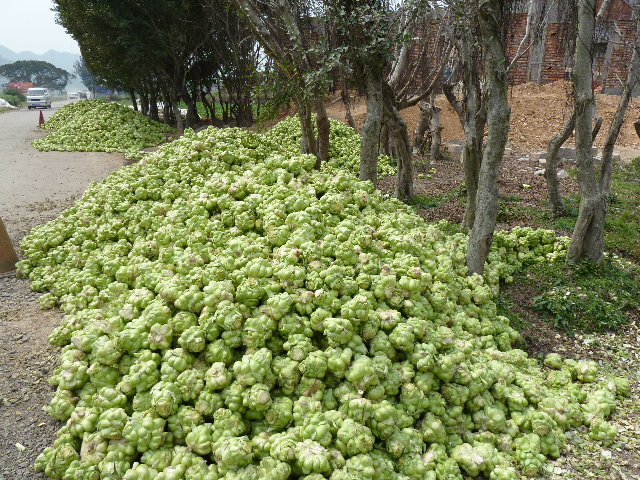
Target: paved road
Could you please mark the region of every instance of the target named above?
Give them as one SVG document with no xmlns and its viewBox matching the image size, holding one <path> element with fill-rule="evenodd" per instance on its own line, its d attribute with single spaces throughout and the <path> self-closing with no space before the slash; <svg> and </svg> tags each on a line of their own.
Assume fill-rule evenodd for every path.
<svg viewBox="0 0 640 480">
<path fill-rule="evenodd" d="M 38 294 L 31 292 L 29 280 L 9 276 L 0 279 L 0 356 L 0 451 L 0 480 L 46 480 L 45 474 L 33 472 L 33 462 L 44 447 L 52 444 L 55 431 L 61 426 L 41 410 L 49 403 L 54 390 L 43 380 L 49 377 L 58 355 L 57 349 L 48 345 L 47 336 L 60 321 L 62 313 L 56 309 L 42 311 L 39 307 Z M 33 228 L 54 218 L 65 208 L 72 205 L 68 198 L 81 194 L 91 181 L 99 181 L 123 165 L 123 155 L 112 153 L 60 152 L 40 152 L 31 145 L 31 141 L 48 134 L 38 129 L 39 111 L 23 109 L 0 113 L 0 216 L 20 257 L 19 242 Z M 53 109 L 43 111 L 45 119 L 67 102 L 53 103 Z M 18 443 L 26 448 L 23 452 L 14 446 Z"/>
<path fill-rule="evenodd" d="M 53 108 L 48 110 L 30 110 L 24 108 L 0 114 L 0 214 L 14 242 L 21 229 L 17 224 L 32 224 L 40 218 L 47 220 L 42 214 L 42 208 L 33 208 L 34 204 L 45 202 L 54 204 L 72 196 L 81 194 L 91 181 L 99 181 L 123 165 L 123 155 L 119 153 L 69 152 L 40 152 L 31 145 L 31 141 L 46 135 L 46 132 L 38 129 L 39 114 L 43 111 L 45 119 L 68 102 L 53 102 Z"/>
</svg>

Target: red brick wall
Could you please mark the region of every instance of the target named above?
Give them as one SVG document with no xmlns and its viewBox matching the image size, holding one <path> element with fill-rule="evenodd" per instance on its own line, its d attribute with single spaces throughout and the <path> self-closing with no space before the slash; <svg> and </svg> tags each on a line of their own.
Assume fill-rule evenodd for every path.
<svg viewBox="0 0 640 480">
<path fill-rule="evenodd" d="M 603 20 L 603 25 L 612 26 L 615 22 L 626 40 L 627 44 L 623 42 L 618 49 L 614 49 L 610 64 L 608 75 L 604 83 L 604 87 L 620 86 L 617 76 L 623 81 L 626 77 L 628 64 L 632 53 L 629 45 L 634 41 L 636 25 L 630 8 L 620 0 L 613 0 Z M 544 58 L 541 77 L 541 83 L 545 84 L 564 79 L 566 68 L 571 66 L 572 58 L 569 58 L 570 65 L 565 64 L 564 48 L 561 43 L 562 25 L 557 23 L 548 25 L 546 38 Z M 520 42 L 525 35 L 526 27 L 526 13 L 513 14 L 512 28 L 508 40 L 505 53 L 509 59 L 514 57 Z M 528 50 L 520 59 L 510 73 L 509 79 L 512 86 L 527 82 L 527 67 L 529 59 Z M 602 71 L 604 56 L 595 60 L 595 72 Z"/>
</svg>

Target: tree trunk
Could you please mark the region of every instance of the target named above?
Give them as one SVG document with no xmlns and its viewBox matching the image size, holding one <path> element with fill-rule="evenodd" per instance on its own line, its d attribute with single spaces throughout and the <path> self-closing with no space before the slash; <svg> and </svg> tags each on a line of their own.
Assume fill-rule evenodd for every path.
<svg viewBox="0 0 640 480">
<path fill-rule="evenodd" d="M 195 103 L 193 99 L 186 89 L 182 94 L 182 99 L 187 106 L 186 121 L 186 128 L 195 128 L 196 124 L 196 113 L 195 109 L 196 109 Z"/>
<path fill-rule="evenodd" d="M 567 210 L 562 198 L 557 177 L 557 157 L 559 149 L 569 137 L 575 128 L 576 115 L 576 111 L 574 107 L 562 130 L 550 140 L 547 151 L 547 156 L 544 176 L 547 182 L 549 204 L 551 212 L 557 216 L 563 216 L 567 214 Z"/>
<path fill-rule="evenodd" d="M 145 116 L 148 116 L 149 108 L 148 89 L 147 85 L 143 82 L 141 90 L 140 99 L 140 113 Z"/>
<path fill-rule="evenodd" d="M 598 113 L 595 97 L 592 103 L 593 113 L 593 117 L 595 121 L 592 132 L 592 143 L 594 142 L 598 134 L 603 122 L 603 118 Z"/>
<path fill-rule="evenodd" d="M 478 68 L 476 60 L 478 55 L 475 38 L 469 30 L 462 34 L 460 55 L 464 93 L 464 109 L 458 102 L 453 92 L 453 88 L 449 85 L 444 90 L 446 97 L 458 115 L 464 131 L 464 138 L 462 158 L 465 177 L 466 195 L 466 206 L 461 226 L 463 230 L 469 231 L 474 225 L 477 201 L 477 191 L 480 174 L 480 168 L 482 161 L 482 145 L 486 120 L 486 112 L 482 104 L 482 95 Z"/>
<path fill-rule="evenodd" d="M 345 109 L 345 117 L 347 122 L 356 132 L 358 131 L 350 109 L 350 99 L 348 91 L 344 86 L 341 92 L 341 96 Z"/>
<path fill-rule="evenodd" d="M 422 154 L 424 152 L 425 134 L 429 128 L 431 121 L 431 108 L 429 102 L 421 102 L 419 105 L 419 109 L 420 111 L 414 133 L 413 147 L 419 149 Z"/>
<path fill-rule="evenodd" d="M 386 156 L 392 157 L 393 155 L 392 149 L 390 145 L 389 136 L 389 130 L 386 122 L 383 121 L 381 129 L 380 137 L 379 150 L 379 154 L 388 155 Z"/>
<path fill-rule="evenodd" d="M 133 107 L 134 111 L 138 112 L 138 106 L 136 98 L 134 89 L 132 87 L 129 92 Z"/>
<path fill-rule="evenodd" d="M 412 148 L 409 137 L 406 123 L 400 115 L 395 107 L 389 108 L 385 105 L 384 112 L 385 120 L 389 125 L 389 129 L 395 145 L 397 154 L 397 170 L 395 186 L 395 197 L 403 201 L 411 200 L 414 196 L 412 164 Z"/>
<path fill-rule="evenodd" d="M 317 138 L 317 161 L 315 167 L 319 171 L 322 163 L 328 161 L 329 153 L 330 124 L 325 107 L 323 97 L 317 97 L 315 106 L 316 114 L 316 128 L 318 133 Z"/>
<path fill-rule="evenodd" d="M 397 170 L 395 186 L 395 197 L 403 201 L 411 200 L 414 196 L 412 162 L 412 154 L 413 150 L 411 144 L 406 123 L 397 110 L 394 93 L 391 87 L 385 82 L 383 82 L 383 107 L 384 123 L 388 126 L 388 130 L 393 140 L 397 156 Z"/>
<path fill-rule="evenodd" d="M 619 106 L 615 114 L 604 144 L 602 152 L 602 164 L 599 179 L 599 187 L 602 193 L 605 197 L 609 197 L 611 193 L 612 159 L 613 149 L 623 123 L 625 114 L 634 88 L 638 81 L 638 75 L 640 68 L 640 57 L 637 52 L 640 48 L 640 19 L 636 27 L 636 38 L 624 89 L 621 95 Z"/>
<path fill-rule="evenodd" d="M 504 50 L 501 40 L 502 15 L 499 0 L 480 0 L 478 14 L 482 38 L 486 77 L 486 95 L 488 135 L 480 170 L 476 206 L 475 219 L 469 238 L 469 245 L 466 259 L 470 274 L 476 273 L 481 274 L 492 243 L 496 220 L 498 203 L 498 192 L 497 179 L 502 158 L 508 137 L 509 129 L 510 111 L 508 103 L 508 80 L 505 64 Z"/>
<path fill-rule="evenodd" d="M 378 153 L 382 120 L 384 107 L 383 104 L 383 94 L 382 77 L 381 73 L 376 70 L 370 70 L 367 74 L 366 78 L 367 98 L 367 114 L 361 131 L 362 137 L 361 141 L 360 180 L 365 181 L 370 180 L 375 185 L 377 185 L 377 175 Z"/>
<path fill-rule="evenodd" d="M 434 162 L 440 158 L 441 154 L 440 152 L 441 148 L 441 133 L 442 127 L 439 122 L 439 113 L 442 110 L 434 105 L 432 108 L 432 112 L 430 129 L 431 141 L 431 161 Z"/>
<path fill-rule="evenodd" d="M 155 87 L 150 90 L 150 99 L 149 114 L 149 118 L 154 121 L 159 122 L 159 115 L 157 101 L 157 93 Z"/>
<path fill-rule="evenodd" d="M 171 99 L 171 103 L 175 117 L 176 123 L 176 128 L 178 133 L 180 134 L 184 133 L 184 126 L 182 116 L 180 111 L 177 92 L 173 87 L 170 90 Z"/>
<path fill-rule="evenodd" d="M 298 115 L 301 128 L 300 152 L 303 154 L 310 154 L 317 157 L 317 148 L 316 139 L 313 126 L 311 107 L 310 102 L 301 97 L 296 99 L 296 106 L 298 111 Z"/>
<path fill-rule="evenodd" d="M 163 101 L 163 123 L 166 125 L 171 125 L 172 121 L 171 114 L 171 101 L 168 92 L 163 88 L 161 88 L 161 92 Z"/>
<path fill-rule="evenodd" d="M 592 74 L 592 62 L 591 55 L 595 25 L 594 13 L 596 6 L 596 0 L 578 0 L 578 26 L 573 78 L 576 114 L 575 139 L 580 201 L 578 218 L 567 251 L 567 261 L 576 262 L 586 257 L 598 264 L 603 262 L 604 224 L 606 211 L 606 202 L 599 188 L 595 175 L 592 152 L 592 113 L 593 93 L 591 88 Z"/>
<path fill-rule="evenodd" d="M 210 121 L 213 124 L 215 120 L 215 99 L 216 98 L 212 97 L 213 102 L 213 106 L 209 101 L 207 97 L 207 95 L 203 89 L 201 89 L 200 94 L 201 100 L 206 110 L 207 110 Z"/>
</svg>

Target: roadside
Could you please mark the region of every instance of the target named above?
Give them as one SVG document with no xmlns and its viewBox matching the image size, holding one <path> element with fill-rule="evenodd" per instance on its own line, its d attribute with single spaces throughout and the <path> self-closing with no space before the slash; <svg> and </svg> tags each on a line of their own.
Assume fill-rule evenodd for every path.
<svg viewBox="0 0 640 480">
<path fill-rule="evenodd" d="M 41 410 L 49 403 L 54 389 L 46 382 L 59 358 L 59 349 L 49 346 L 47 336 L 64 315 L 58 310 L 39 310 L 39 294 L 31 292 L 29 279 L 0 278 L 0 354 L 0 480 L 26 480 L 47 478 L 42 474 L 33 472 L 33 462 L 43 448 L 52 444 L 56 431 L 62 426 Z M 20 258 L 19 242 L 31 229 L 56 217 L 59 213 L 73 204 L 73 198 L 81 194 L 91 181 L 99 181 L 124 164 L 122 154 L 66 152 L 40 152 L 30 145 L 31 141 L 47 134 L 37 129 L 41 110 L 46 118 L 67 102 L 54 102 L 52 109 L 29 111 L 25 108 L 4 112 L 0 118 L 0 214 Z"/>
</svg>

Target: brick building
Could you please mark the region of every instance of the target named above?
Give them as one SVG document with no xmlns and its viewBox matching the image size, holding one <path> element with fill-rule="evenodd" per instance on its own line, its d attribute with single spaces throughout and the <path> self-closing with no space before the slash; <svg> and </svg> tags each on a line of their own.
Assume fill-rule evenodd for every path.
<svg viewBox="0 0 640 480">
<path fill-rule="evenodd" d="M 532 45 L 519 60 L 510 73 L 510 83 L 514 85 L 531 82 L 544 84 L 567 78 L 573 64 L 573 57 L 570 50 L 566 46 L 566 37 L 569 29 L 563 18 L 562 6 L 564 2 L 551 2 L 547 0 L 534 0 L 534 13 L 532 25 L 546 13 L 546 20 L 537 35 L 532 36 Z M 602 22 L 596 29 L 594 49 L 594 87 L 602 87 L 602 91 L 612 93 L 620 88 L 626 77 L 636 31 L 636 21 L 633 17 L 631 8 L 622 0 L 612 0 Z M 512 15 L 511 25 L 506 52 L 507 58 L 513 58 L 521 41 L 525 34 L 528 2 L 522 2 Z"/>
</svg>

